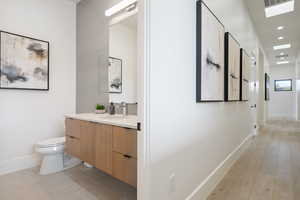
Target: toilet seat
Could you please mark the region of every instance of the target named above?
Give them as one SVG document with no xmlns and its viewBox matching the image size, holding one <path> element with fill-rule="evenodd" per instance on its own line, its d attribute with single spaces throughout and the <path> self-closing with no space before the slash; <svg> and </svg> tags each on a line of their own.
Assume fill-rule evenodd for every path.
<svg viewBox="0 0 300 200">
<path fill-rule="evenodd" d="M 40 148 L 56 147 L 59 146 L 64 145 L 65 141 L 65 137 L 56 137 L 58 138 L 53 138 L 39 142 L 37 143 L 37 147 Z"/>
</svg>

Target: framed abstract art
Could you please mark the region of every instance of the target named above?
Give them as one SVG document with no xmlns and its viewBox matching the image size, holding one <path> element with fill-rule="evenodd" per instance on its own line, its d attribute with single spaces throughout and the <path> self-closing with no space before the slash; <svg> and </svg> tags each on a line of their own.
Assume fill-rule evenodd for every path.
<svg viewBox="0 0 300 200">
<path fill-rule="evenodd" d="M 239 101 L 240 99 L 240 46 L 236 39 L 228 32 L 226 32 L 225 35 L 225 101 Z"/>
<path fill-rule="evenodd" d="M 109 93 L 122 93 L 122 60 L 117 58 L 111 57 L 109 57 L 108 77 L 108 81 Z"/>
<path fill-rule="evenodd" d="M 197 41 L 196 46 L 197 50 L 196 64 L 197 62 L 196 73 L 196 102 L 219 102 L 224 101 L 224 38 L 225 28 L 224 26 L 207 6 L 204 2 L 198 0 L 197 5 Z"/>
<path fill-rule="evenodd" d="M 249 89 L 250 77 L 251 59 L 250 57 L 245 50 L 241 48 L 240 51 L 240 101 L 248 101 L 249 99 Z"/>
<path fill-rule="evenodd" d="M 0 58 L 1 62 L 0 67 L 1 74 L 0 75 L 0 89 L 10 89 L 33 90 L 49 90 L 49 42 L 36 39 L 24 36 L 6 32 L 0 30 Z"/>
</svg>

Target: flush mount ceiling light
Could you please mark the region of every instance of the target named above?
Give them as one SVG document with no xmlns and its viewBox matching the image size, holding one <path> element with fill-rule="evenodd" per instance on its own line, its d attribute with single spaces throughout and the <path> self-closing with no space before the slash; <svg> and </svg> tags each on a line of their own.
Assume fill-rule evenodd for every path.
<svg viewBox="0 0 300 200">
<path fill-rule="evenodd" d="M 279 26 L 278 25 L 277 30 L 283 30 L 284 28 L 284 26 Z"/>
<path fill-rule="evenodd" d="M 265 0 L 265 6 L 266 4 L 265 10 L 265 14 L 267 18 L 283 14 L 288 13 L 294 11 L 294 0 L 286 0 L 284 1 L 280 0 L 274 1 L 276 2 L 269 0 Z"/>
<path fill-rule="evenodd" d="M 275 50 L 286 49 L 291 48 L 291 44 L 285 44 L 281 45 L 273 46 L 274 51 Z"/>
<path fill-rule="evenodd" d="M 282 36 L 278 37 L 278 40 L 283 40 L 284 38 L 285 37 Z"/>
<path fill-rule="evenodd" d="M 124 0 L 119 3 L 115 5 L 109 9 L 105 11 L 105 16 L 107 16 L 108 17 L 113 15 L 130 6 L 133 4 L 134 4 L 138 1 L 136 0 Z"/>
<path fill-rule="evenodd" d="M 276 55 L 275 58 L 281 59 L 284 58 L 282 59 L 288 58 L 288 54 L 279 54 L 281 55 Z"/>
<path fill-rule="evenodd" d="M 287 64 L 290 62 L 288 61 L 278 61 L 276 64 L 278 65 Z"/>
<path fill-rule="evenodd" d="M 284 55 L 284 52 L 281 52 L 280 55 Z"/>
</svg>

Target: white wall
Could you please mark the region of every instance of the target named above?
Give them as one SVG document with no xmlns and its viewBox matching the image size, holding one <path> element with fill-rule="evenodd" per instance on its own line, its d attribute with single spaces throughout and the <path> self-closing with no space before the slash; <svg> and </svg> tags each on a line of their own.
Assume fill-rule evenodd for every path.
<svg viewBox="0 0 300 200">
<path fill-rule="evenodd" d="M 258 88 L 257 107 L 257 120 L 258 124 L 260 127 L 264 126 L 265 123 L 269 117 L 268 116 L 269 101 L 266 101 L 265 98 L 265 73 L 270 74 L 269 64 L 268 63 L 265 55 L 264 54 L 263 49 L 260 48 L 259 50 L 258 65 L 258 75 L 257 73 L 258 81 Z"/>
<path fill-rule="evenodd" d="M 24 1 L 14 0 L 0 0 L 0 29 L 11 32 L 35 38 L 50 41 L 50 92 L 15 90 L 0 90 L 0 174 L 5 172 L 35 165 L 37 160 L 34 154 L 34 145 L 37 141 L 53 137 L 64 135 L 64 113 L 75 113 L 76 59 L 76 8 L 73 2 L 66 0 L 28 0 Z"/>
<path fill-rule="evenodd" d="M 274 118 L 281 118 L 296 119 L 297 114 L 296 103 L 297 105 L 296 97 L 297 93 L 296 92 L 296 70 L 295 65 L 282 65 L 278 66 L 272 66 L 270 72 L 271 83 L 270 86 L 270 93 L 269 112 L 269 116 L 271 119 Z M 274 89 L 274 80 L 278 80 L 281 79 L 292 79 L 293 83 L 292 87 L 293 91 L 275 92 Z"/>
<path fill-rule="evenodd" d="M 296 110 L 297 114 L 297 120 L 300 120 L 300 55 L 299 53 L 296 61 L 296 104 L 297 112 Z"/>
<path fill-rule="evenodd" d="M 137 103 L 137 32 L 136 28 L 131 26 L 126 26 L 123 22 L 113 25 L 109 29 L 109 56 L 117 58 L 122 59 L 122 94 L 109 94 L 109 102 L 117 102 L 119 103 L 123 101 L 129 103 Z"/>
<path fill-rule="evenodd" d="M 145 61 L 147 65 L 146 74 L 147 79 L 146 94 L 147 106 L 146 125 L 145 129 L 149 142 L 149 158 L 148 175 L 147 190 L 143 200 L 168 200 L 197 199 L 201 199 L 202 183 L 210 179 L 209 175 L 254 131 L 251 122 L 251 117 L 248 102 L 214 103 L 196 103 L 196 1 L 170 0 L 151 0 L 146 3 L 147 28 L 146 33 L 147 40 L 145 43 L 148 50 Z M 252 23 L 243 0 L 206 0 L 208 5 L 232 33 L 248 51 L 257 52 L 258 43 Z M 170 177 L 175 173 L 175 182 L 174 187 L 170 186 Z"/>
</svg>

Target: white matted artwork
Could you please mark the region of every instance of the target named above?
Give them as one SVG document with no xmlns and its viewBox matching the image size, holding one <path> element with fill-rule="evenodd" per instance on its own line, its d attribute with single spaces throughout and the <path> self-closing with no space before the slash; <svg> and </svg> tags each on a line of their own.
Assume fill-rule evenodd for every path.
<svg viewBox="0 0 300 200">
<path fill-rule="evenodd" d="M 198 1 L 197 4 L 197 87 L 197 102 L 215 102 L 224 101 L 224 39 L 225 29 L 223 25 L 217 18 L 202 1 Z"/>
<path fill-rule="evenodd" d="M 122 60 L 117 58 L 111 57 L 109 57 L 108 77 L 109 89 L 109 93 L 122 93 Z"/>
<path fill-rule="evenodd" d="M 0 67 L 1 71 L 0 80 L 0 89 L 12 89 L 35 90 L 49 90 L 49 42 L 23 36 L 11 33 L 0 31 L 0 52 L 1 50 L 0 57 L 1 63 Z"/>
<path fill-rule="evenodd" d="M 241 49 L 241 59 L 240 76 L 240 100 L 243 101 L 248 101 L 249 99 L 249 92 L 250 72 L 251 64 L 252 62 L 250 57 L 246 52 L 244 49 Z"/>
<path fill-rule="evenodd" d="M 240 46 L 236 39 L 228 32 L 226 33 L 225 34 L 225 100 L 228 101 L 239 101 L 240 99 Z"/>
</svg>

